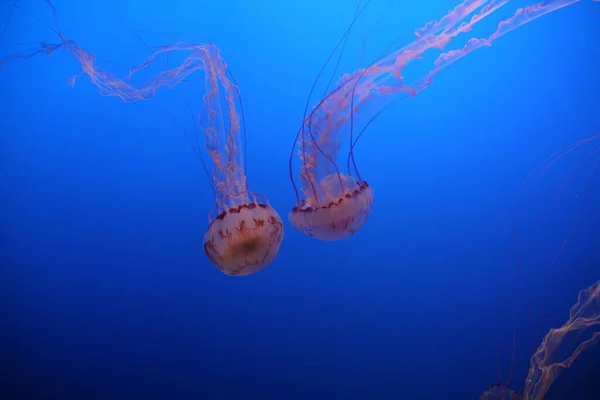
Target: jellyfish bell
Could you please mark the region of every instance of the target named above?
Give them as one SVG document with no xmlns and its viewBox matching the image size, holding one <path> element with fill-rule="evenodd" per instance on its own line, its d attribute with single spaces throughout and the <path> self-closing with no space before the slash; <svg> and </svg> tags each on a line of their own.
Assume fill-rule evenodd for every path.
<svg viewBox="0 0 600 400">
<path fill-rule="evenodd" d="M 249 198 L 244 202 L 232 206 L 218 214 L 210 223 L 204 238 L 204 250 L 207 257 L 220 271 L 231 276 L 247 276 L 260 271 L 272 262 L 278 253 L 283 239 L 284 233 L 282 221 L 277 212 L 264 200 Z"/>
<path fill-rule="evenodd" d="M 521 400 L 522 396 L 511 389 L 505 385 L 501 383 L 496 383 L 489 386 L 487 390 L 480 396 L 480 400 Z"/>
<path fill-rule="evenodd" d="M 321 196 L 314 195 L 302 200 L 300 205 L 293 208 L 289 214 L 289 223 L 298 231 L 320 240 L 333 241 L 349 237 L 355 233 L 363 226 L 371 211 L 374 201 L 374 194 L 372 189 L 366 181 L 358 181 L 352 176 L 334 173 L 325 177 L 316 185 Z"/>
</svg>

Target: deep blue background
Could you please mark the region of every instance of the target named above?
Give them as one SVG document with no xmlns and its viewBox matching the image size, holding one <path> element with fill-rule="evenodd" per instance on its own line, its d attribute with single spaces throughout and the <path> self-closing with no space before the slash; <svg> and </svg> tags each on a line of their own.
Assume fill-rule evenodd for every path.
<svg viewBox="0 0 600 400">
<path fill-rule="evenodd" d="M 182 39 L 216 43 L 242 89 L 248 132 L 248 171 L 251 188 L 266 194 L 285 221 L 285 239 L 276 261 L 261 273 L 243 279 L 224 276 L 205 259 L 201 245 L 209 211 L 214 207 L 202 168 L 173 122 L 152 102 L 123 103 L 120 99 L 102 97 L 85 76 L 69 87 L 67 79 L 80 68 L 67 51 L 9 64 L 0 71 L 1 211 L 0 296 L 2 389 L 13 398 L 108 399 L 158 398 L 243 399 L 474 399 L 496 379 L 496 344 L 501 354 L 502 380 L 507 377 L 512 341 L 512 310 L 516 313 L 517 348 L 513 386 L 522 389 L 532 348 L 549 328 L 564 323 L 578 291 L 600 278 L 598 173 L 584 191 L 600 146 L 595 140 L 552 167 L 526 202 L 520 244 L 529 246 L 516 281 L 512 242 L 519 188 L 534 165 L 570 143 L 597 134 L 600 129 L 600 5 L 588 1 L 560 10 L 522 27 L 453 66 L 416 98 L 402 100 L 373 123 L 356 152 L 362 174 L 375 189 L 376 204 L 364 228 L 351 238 L 335 243 L 318 242 L 292 230 L 286 219 L 295 200 L 285 166 L 313 78 L 353 16 L 355 3 L 342 0 L 265 1 L 124 1 L 119 2 L 55 0 L 64 33 L 104 60 L 125 59 L 105 67 L 121 73 L 148 54 L 130 30 L 152 30 L 140 35 L 153 45 Z M 409 41 L 414 30 L 458 4 L 456 0 L 398 1 L 368 43 L 373 55 L 399 36 Z M 48 8 L 39 0 L 21 1 L 35 16 L 16 9 L 1 41 L 3 56 L 17 50 L 15 42 L 56 42 L 56 37 L 41 21 L 52 22 Z M 582 221 L 549 275 L 543 307 L 540 300 L 546 270 L 580 214 Z M 574 382 L 572 399 L 591 389 L 600 369 L 595 364 L 575 366 L 593 371 Z M 588 160 L 552 204 L 531 241 L 524 240 L 566 178 L 589 155 Z M 512 2 L 502 14 L 486 20 L 474 34 L 492 32 L 498 20 L 526 2 Z M 532 331 L 528 303 L 536 321 L 541 308 L 545 312 L 542 326 Z M 11 6 L 0 1 L 0 26 L 5 26 Z M 387 2 L 374 1 L 373 15 L 385 9 Z M 360 52 L 357 42 L 351 43 L 348 54 Z"/>
</svg>

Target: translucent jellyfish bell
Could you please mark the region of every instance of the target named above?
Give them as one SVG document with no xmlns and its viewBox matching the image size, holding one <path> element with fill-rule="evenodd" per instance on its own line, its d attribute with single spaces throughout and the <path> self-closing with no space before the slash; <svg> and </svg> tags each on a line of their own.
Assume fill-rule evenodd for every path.
<svg viewBox="0 0 600 400">
<path fill-rule="evenodd" d="M 340 174 L 330 174 L 316 184 L 323 196 L 318 198 L 314 196 L 304 199 L 300 206 L 294 207 L 289 214 L 289 220 L 294 229 L 318 239 L 326 241 L 335 241 L 351 236 L 362 227 L 370 213 L 374 202 L 374 193 L 366 181 L 359 182 L 351 176 Z"/>
<path fill-rule="evenodd" d="M 261 201 L 257 198 L 245 202 L 220 213 L 210 222 L 209 227 L 204 237 L 204 246 L 205 254 L 216 267 L 224 273 L 231 276 L 243 276 L 252 274 L 261 270 L 271 263 L 278 253 L 284 234 L 283 226 L 280 216 L 266 201 Z"/>
</svg>

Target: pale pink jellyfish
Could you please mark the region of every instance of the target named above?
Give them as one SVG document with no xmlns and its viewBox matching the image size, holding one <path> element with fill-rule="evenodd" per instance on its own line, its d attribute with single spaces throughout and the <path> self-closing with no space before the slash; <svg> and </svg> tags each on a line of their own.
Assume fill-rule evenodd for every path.
<svg viewBox="0 0 600 400">
<path fill-rule="evenodd" d="M 161 86 L 173 88 L 197 71 L 203 71 L 205 78 L 203 106 L 198 115 L 198 125 L 204 136 L 204 146 L 193 147 L 204 164 L 200 147 L 204 147 L 212 162 L 212 172 L 208 173 L 214 196 L 216 208 L 209 218 L 209 226 L 204 238 L 203 246 L 207 257 L 223 273 L 234 276 L 250 275 L 261 270 L 271 263 L 277 254 L 283 239 L 284 231 L 281 219 L 266 198 L 247 188 L 244 159 L 243 125 L 240 117 L 241 105 L 239 90 L 216 46 L 209 44 L 179 42 L 155 49 L 145 62 L 131 69 L 126 77 L 120 78 L 96 65 L 96 56 L 88 52 L 77 43 L 66 38 L 59 27 L 56 9 L 50 1 L 46 0 L 52 11 L 57 33 L 61 40 L 58 44 L 43 43 L 39 48 L 0 59 L 0 67 L 9 60 L 32 57 L 37 54 L 51 54 L 58 49 L 67 48 L 81 65 L 83 71 L 69 79 L 69 83 L 74 84 L 77 78 L 85 73 L 104 96 L 116 96 L 127 102 L 150 99 Z M 179 66 L 170 66 L 145 81 L 143 85 L 134 85 L 131 80 L 137 72 L 148 69 L 159 57 L 174 52 L 183 52 L 188 56 Z M 182 132 L 181 125 L 175 120 Z"/>
<path fill-rule="evenodd" d="M 457 36 L 470 32 L 475 25 L 500 8 L 508 4 L 511 0 L 466 0 L 438 20 L 430 22 L 416 31 L 416 36 L 413 42 L 402 48 L 377 59 L 367 66 L 341 78 L 337 87 L 323 97 L 305 117 L 292 148 L 289 166 L 290 176 L 296 195 L 296 204 L 289 213 L 290 223 L 295 229 L 312 237 L 323 240 L 338 240 L 351 236 L 362 227 L 369 215 L 374 203 L 374 190 L 359 173 L 353 152 L 356 142 L 369 123 L 393 101 L 403 95 L 414 96 L 432 83 L 433 79 L 440 71 L 481 47 L 490 46 L 493 41 L 516 28 L 550 12 L 575 3 L 580 0 L 548 0 L 519 9 L 509 18 L 499 23 L 495 31 L 488 38 L 470 38 L 462 48 L 445 50 Z M 420 59 L 427 50 L 441 52 L 428 72 L 416 80 L 407 83 L 403 76 L 403 69 L 414 60 Z M 299 167 L 295 176 L 293 163 L 294 153 L 298 158 Z M 340 161 L 340 150 L 344 144 L 348 150 Z M 353 24 L 367 5 L 358 8 Z"/>
</svg>

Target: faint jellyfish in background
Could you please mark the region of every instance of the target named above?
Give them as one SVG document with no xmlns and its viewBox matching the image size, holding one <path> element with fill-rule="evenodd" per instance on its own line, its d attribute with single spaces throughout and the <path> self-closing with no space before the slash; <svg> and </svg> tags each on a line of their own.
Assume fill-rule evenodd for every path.
<svg viewBox="0 0 600 400">
<path fill-rule="evenodd" d="M 52 11 L 55 24 L 55 32 L 61 40 L 57 43 L 44 43 L 29 51 L 10 55 L 0 59 L 0 68 L 10 60 L 27 59 L 39 54 L 51 54 L 62 48 L 66 48 L 82 66 L 82 71 L 68 80 L 71 85 L 85 73 L 104 96 L 116 96 L 127 102 L 151 99 L 162 85 L 172 89 L 187 79 L 195 72 L 203 72 L 205 85 L 202 107 L 194 124 L 195 129 L 200 129 L 204 137 L 204 146 L 200 144 L 197 130 L 194 142 L 182 126 L 165 107 L 159 104 L 173 120 L 189 141 L 196 154 L 202 162 L 209 178 L 214 196 L 216 208 L 209 216 L 209 226 L 204 238 L 203 246 L 207 257 L 217 268 L 227 275 L 238 276 L 250 275 L 263 269 L 273 261 L 279 251 L 284 235 L 283 225 L 280 217 L 265 197 L 248 189 L 245 171 L 245 126 L 239 89 L 217 47 L 211 44 L 178 42 L 171 45 L 154 48 L 151 55 L 141 64 L 130 69 L 129 74 L 123 78 L 118 78 L 109 72 L 96 65 L 96 56 L 88 52 L 77 43 L 66 38 L 60 28 L 55 7 L 50 1 L 46 1 Z M 145 81 L 142 85 L 134 85 L 132 81 L 137 72 L 148 70 L 161 57 L 165 58 L 178 53 L 188 55 L 180 65 L 165 68 Z M 212 171 L 209 172 L 202 155 L 204 149 L 212 162 Z"/>
<path fill-rule="evenodd" d="M 494 384 L 484 392 L 480 398 L 482 400 L 514 399 L 533 400 L 540 400 L 544 399 L 551 386 L 560 373 L 569 368 L 582 353 L 600 340 L 600 280 L 588 288 L 581 291 L 578 296 L 578 302 L 571 307 L 567 322 L 560 327 L 549 331 L 536 351 L 532 356 L 523 394 L 519 395 L 507 387 L 501 384 Z"/>
<path fill-rule="evenodd" d="M 600 280 L 579 293 L 577 303 L 570 308 L 569 318 L 565 324 L 559 328 L 550 330 L 531 359 L 529 371 L 525 382 L 524 399 L 543 399 L 553 382 L 561 372 L 570 367 L 581 354 L 600 339 Z"/>
<path fill-rule="evenodd" d="M 358 6 L 353 21 L 321 69 L 311 89 L 304 113 L 304 118 L 291 150 L 289 165 L 290 178 L 296 194 L 296 204 L 289 213 L 290 224 L 297 230 L 319 240 L 338 240 L 351 236 L 362 227 L 369 215 L 374 203 L 373 189 L 359 173 L 354 153 L 356 143 L 370 123 L 389 105 L 403 96 L 414 96 L 432 83 L 433 79 L 439 72 L 477 49 L 491 45 L 494 40 L 524 24 L 555 10 L 578 2 L 580 0 L 550 0 L 518 9 L 511 17 L 499 23 L 493 33 L 488 38 L 470 38 L 462 48 L 442 52 L 458 35 L 470 32 L 475 25 L 509 2 L 511 0 L 466 0 L 437 21 L 432 21 L 416 31 L 416 36 L 413 42 L 395 51 L 391 46 L 366 67 L 342 76 L 335 88 L 321 98 L 309 113 L 308 108 L 314 89 L 324 70 L 336 53 L 340 51 L 334 73 L 339 65 L 347 39 L 354 25 L 370 2 Z M 413 61 L 421 58 L 427 50 L 442 51 L 428 72 L 410 83 L 403 78 L 403 69 Z M 340 153 L 343 146 L 347 149 L 343 158 Z M 294 159 L 298 165 L 295 172 Z"/>
<path fill-rule="evenodd" d="M 481 395 L 480 400 L 492 400 L 490 399 L 499 400 L 522 400 L 522 395 L 516 392 L 501 383 L 496 383 L 489 386 L 483 394 Z"/>
<path fill-rule="evenodd" d="M 523 394 L 517 393 L 509 387 L 512 374 L 513 357 L 507 384 L 499 383 L 490 386 L 482 395 L 480 400 L 506 399 L 543 400 L 559 375 L 572 366 L 582 353 L 600 340 L 600 280 L 588 288 L 580 291 L 577 303 L 571 307 L 568 320 L 559 328 L 550 329 L 531 357 L 528 374 L 524 384 Z M 579 197 L 580 208 L 567 236 L 561 240 L 561 245 L 547 269 L 546 276 L 558 261 L 581 221 L 584 209 L 589 202 L 589 190 L 594 187 L 592 179 L 600 162 L 599 131 L 598 135 L 576 142 L 553 154 L 537 166 L 528 176 L 521 192 L 525 201 L 534 187 L 558 162 L 579 149 L 588 149 L 587 153 L 577 164 L 567 176 L 553 196 L 548 201 L 538 217 L 535 226 L 539 228 L 539 222 L 548 212 L 550 207 L 581 170 L 587 170 L 584 176 L 584 186 Z M 541 326 L 543 313 L 545 285 L 542 289 L 541 309 L 538 323 L 532 322 L 532 327 Z M 526 244 L 530 243 L 535 231 L 526 239 Z M 590 150 L 589 144 L 597 145 Z M 516 268 L 522 268 L 519 261 Z"/>
</svg>

